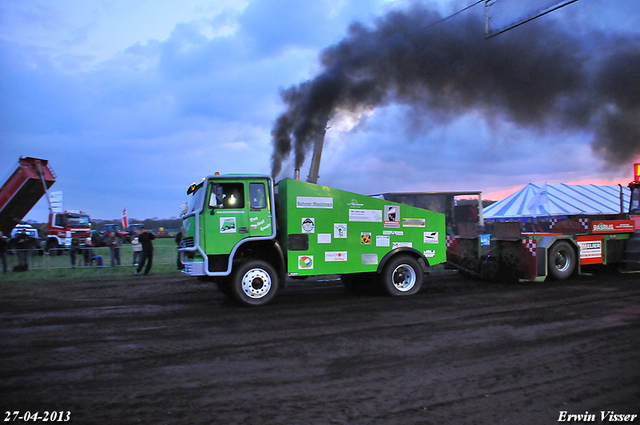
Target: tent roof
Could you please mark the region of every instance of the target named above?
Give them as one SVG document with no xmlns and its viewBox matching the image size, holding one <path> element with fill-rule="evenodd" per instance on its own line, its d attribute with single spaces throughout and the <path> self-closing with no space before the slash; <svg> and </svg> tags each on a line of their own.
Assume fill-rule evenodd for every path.
<svg viewBox="0 0 640 425">
<path fill-rule="evenodd" d="M 484 209 L 483 214 L 485 219 L 503 219 L 557 216 L 580 215 L 615 214 L 620 213 L 620 186 L 610 186 L 586 185 L 548 184 L 539 185 L 530 183 L 529 184 L 506 198 L 491 205 Z M 624 209 L 628 208 L 630 191 L 627 187 L 623 187 Z M 546 195 L 544 190 L 546 186 Z"/>
</svg>

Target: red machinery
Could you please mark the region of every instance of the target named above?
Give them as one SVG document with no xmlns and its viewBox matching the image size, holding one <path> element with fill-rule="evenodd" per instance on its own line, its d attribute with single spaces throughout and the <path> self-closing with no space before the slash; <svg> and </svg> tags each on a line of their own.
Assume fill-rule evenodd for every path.
<svg viewBox="0 0 640 425">
<path fill-rule="evenodd" d="M 11 231 L 33 207 L 53 184 L 56 180 L 56 176 L 48 164 L 48 160 L 30 157 L 21 157 L 18 162 L 17 166 L 0 189 L 0 230 L 7 236 Z"/>
</svg>

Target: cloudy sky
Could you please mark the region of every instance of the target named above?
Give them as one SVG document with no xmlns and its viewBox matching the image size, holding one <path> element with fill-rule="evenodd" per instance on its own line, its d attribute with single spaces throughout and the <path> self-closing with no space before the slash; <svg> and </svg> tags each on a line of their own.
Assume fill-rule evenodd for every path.
<svg viewBox="0 0 640 425">
<path fill-rule="evenodd" d="M 499 199 L 528 183 L 628 184 L 632 164 L 640 152 L 640 1 L 582 0 L 496 37 L 485 39 L 482 29 L 485 11 L 483 2 L 442 23 L 434 23 L 475 1 L 416 2 L 379 0 L 183 0 L 179 2 L 166 0 L 2 0 L 0 8 L 0 177 L 10 172 L 21 155 L 46 158 L 57 175 L 53 191 L 63 191 L 65 208 L 88 211 L 94 218 L 119 218 L 125 207 L 130 218 L 177 217 L 189 184 L 215 172 L 272 174 L 273 132 L 280 116 L 301 119 L 300 102 L 315 83 L 338 74 L 349 82 L 322 116 L 330 118 L 318 183 L 364 194 L 397 191 L 482 190 L 485 198 Z M 491 7 L 492 25 L 497 27 L 524 12 L 509 5 L 523 5 L 531 0 L 503 1 Z M 367 98 L 359 98 L 353 89 L 355 82 L 379 82 Z M 284 153 L 279 178 L 293 176 L 294 156 Z M 42 201 L 27 215 L 27 219 L 46 220 L 47 204 Z M 310 154 L 302 166 L 303 178 L 307 174 Z M 291 133 L 292 153 L 296 144 L 296 134 Z"/>
</svg>

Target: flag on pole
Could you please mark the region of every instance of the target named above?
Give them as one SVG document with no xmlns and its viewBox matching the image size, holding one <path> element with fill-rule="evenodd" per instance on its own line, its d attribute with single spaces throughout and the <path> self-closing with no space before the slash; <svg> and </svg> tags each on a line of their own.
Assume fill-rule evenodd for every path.
<svg viewBox="0 0 640 425">
<path fill-rule="evenodd" d="M 548 205 L 549 201 L 548 190 L 547 183 L 545 183 L 536 194 L 527 206 L 527 208 L 536 218 L 539 213 L 540 207 Z M 546 213 L 548 213 L 548 207 L 545 207 Z"/>
<path fill-rule="evenodd" d="M 128 228 L 128 224 L 126 212 L 126 207 L 123 211 L 122 221 L 122 225 L 123 229 L 127 229 Z"/>
</svg>

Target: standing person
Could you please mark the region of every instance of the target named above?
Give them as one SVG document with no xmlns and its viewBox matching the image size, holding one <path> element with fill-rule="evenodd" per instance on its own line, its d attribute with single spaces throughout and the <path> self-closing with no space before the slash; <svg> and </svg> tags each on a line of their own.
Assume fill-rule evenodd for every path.
<svg viewBox="0 0 640 425">
<path fill-rule="evenodd" d="M 142 254 L 142 247 L 139 240 L 138 231 L 135 232 L 135 236 L 131 241 L 133 253 L 133 265 L 136 266 L 139 264 L 140 258 Z"/>
<path fill-rule="evenodd" d="M 19 265 L 17 267 L 17 271 L 24 271 L 28 270 L 28 265 L 31 252 L 32 244 L 31 238 L 30 238 L 23 229 L 21 232 L 17 234 L 16 238 L 17 252 L 19 261 Z M 14 271 L 16 270 L 14 267 Z"/>
<path fill-rule="evenodd" d="M 112 267 L 121 265 L 120 257 L 121 241 L 119 236 L 118 236 L 116 230 L 110 234 L 110 235 L 107 241 L 107 244 L 110 250 L 110 254 L 111 264 Z"/>
<path fill-rule="evenodd" d="M 152 266 L 153 258 L 153 245 L 152 241 L 155 239 L 155 235 L 149 231 L 145 227 L 141 227 L 139 236 L 138 237 L 140 242 L 142 246 L 142 253 L 139 265 L 135 273 L 138 274 L 141 272 L 146 262 L 146 267 L 144 272 L 144 276 L 148 274 Z"/>
<path fill-rule="evenodd" d="M 182 247 L 182 231 L 179 231 L 175 238 L 175 241 L 178 246 L 178 248 Z M 177 259 L 177 269 L 180 270 L 184 269 L 184 266 L 181 261 L 180 257 L 180 253 L 178 250 Z"/>
<path fill-rule="evenodd" d="M 8 241 L 6 237 L 4 236 L 2 231 L 0 231 L 0 257 L 2 258 L 3 268 L 3 273 L 7 275 L 7 249 Z"/>
<path fill-rule="evenodd" d="M 70 256 L 70 260 L 72 268 L 75 268 L 76 262 L 77 254 L 80 250 L 80 240 L 76 237 L 72 238 L 72 239 L 69 251 Z"/>
</svg>

